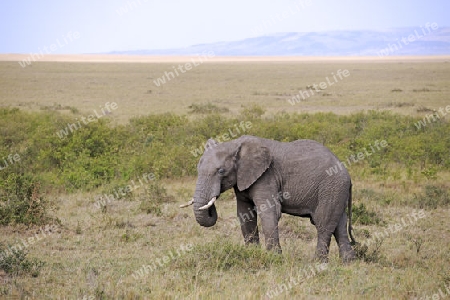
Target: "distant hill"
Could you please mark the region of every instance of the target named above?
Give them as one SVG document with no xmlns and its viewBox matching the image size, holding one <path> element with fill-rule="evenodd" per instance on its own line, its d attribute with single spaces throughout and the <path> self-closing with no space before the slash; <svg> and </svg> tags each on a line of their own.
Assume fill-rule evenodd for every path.
<svg viewBox="0 0 450 300">
<path fill-rule="evenodd" d="M 305 56 L 373 56 L 406 55 L 450 55 L 450 27 L 438 28 L 425 26 L 392 29 L 381 31 L 370 31 L 366 30 L 299 33 L 281 33 L 250 38 L 239 41 L 202 44 L 179 49 L 147 50 L 126 51 L 122 52 L 116 51 L 109 53 L 111 54 L 148 55 L 194 55 L 213 51 L 216 56 L 290 56 L 294 55 Z"/>
</svg>

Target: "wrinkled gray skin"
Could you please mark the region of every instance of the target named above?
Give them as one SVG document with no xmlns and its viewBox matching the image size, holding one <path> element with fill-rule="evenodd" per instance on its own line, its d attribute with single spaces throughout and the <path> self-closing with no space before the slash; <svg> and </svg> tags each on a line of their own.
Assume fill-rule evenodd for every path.
<svg viewBox="0 0 450 300">
<path fill-rule="evenodd" d="M 278 222 L 282 213 L 309 218 L 316 227 L 318 234 L 316 257 L 323 261 L 327 260 L 331 236 L 334 235 L 339 247 L 340 256 L 345 262 L 354 259 L 355 254 L 351 246 L 347 232 L 347 216 L 345 209 L 349 207 L 349 226 L 350 238 L 354 241 L 351 231 L 351 179 L 345 168 L 330 177 L 325 171 L 341 162 L 332 152 L 322 145 L 312 140 L 298 140 L 290 143 L 286 143 L 250 136 L 243 136 L 235 140 L 219 144 L 212 140 L 207 141 L 214 146 L 206 150 L 198 163 L 198 177 L 193 204 L 196 220 L 202 226 L 209 227 L 215 225 L 217 218 L 215 205 L 205 210 L 198 210 L 214 197 L 219 197 L 222 192 L 234 188 L 237 201 L 237 212 L 244 238 L 246 244 L 260 242 L 256 218 L 260 217 L 267 249 L 282 253 L 279 241 Z M 287 197 L 278 197 L 283 194 Z"/>
</svg>

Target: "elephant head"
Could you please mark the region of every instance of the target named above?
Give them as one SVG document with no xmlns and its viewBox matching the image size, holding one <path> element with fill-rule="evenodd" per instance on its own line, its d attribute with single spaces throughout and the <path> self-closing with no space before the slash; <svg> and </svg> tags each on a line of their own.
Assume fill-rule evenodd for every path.
<svg viewBox="0 0 450 300">
<path fill-rule="evenodd" d="M 200 160 L 197 167 L 198 171 L 198 176 L 195 193 L 193 199 L 185 206 L 193 204 L 194 212 L 197 221 L 201 226 L 208 227 L 215 225 L 217 218 L 217 212 L 215 206 L 215 202 L 219 197 L 221 193 L 231 188 L 236 188 L 240 191 L 248 189 L 270 166 L 272 159 L 269 149 L 263 146 L 256 140 L 241 138 L 239 139 L 219 144 L 215 141 L 210 139 L 208 142 L 209 148 L 205 151 Z"/>
</svg>

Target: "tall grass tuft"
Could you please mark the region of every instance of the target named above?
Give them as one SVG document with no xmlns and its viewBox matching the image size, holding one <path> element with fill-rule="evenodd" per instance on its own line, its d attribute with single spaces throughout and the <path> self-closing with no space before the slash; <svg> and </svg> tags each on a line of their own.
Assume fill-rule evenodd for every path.
<svg viewBox="0 0 450 300">
<path fill-rule="evenodd" d="M 208 271 L 226 271 L 255 272 L 263 269 L 267 269 L 275 265 L 280 265 L 283 261 L 283 257 L 271 251 L 267 251 L 259 246 L 245 246 L 240 244 L 236 244 L 228 240 L 218 239 L 205 244 L 195 246 L 193 250 L 187 255 L 181 258 L 177 265 L 183 268 L 193 270 L 199 267 L 203 270 Z"/>
</svg>

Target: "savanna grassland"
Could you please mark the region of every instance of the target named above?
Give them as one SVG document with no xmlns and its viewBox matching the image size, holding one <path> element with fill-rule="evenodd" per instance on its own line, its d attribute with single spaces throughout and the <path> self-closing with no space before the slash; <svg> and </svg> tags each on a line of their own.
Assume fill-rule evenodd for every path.
<svg viewBox="0 0 450 300">
<path fill-rule="evenodd" d="M 450 122 L 450 64 L 446 58 L 432 60 L 420 59 L 248 62 L 208 62 L 195 67 L 159 86 L 153 82 L 180 63 L 104 63 L 38 62 L 23 68 L 16 62 L 0 62 L 0 297 L 39 299 L 407 299 L 437 296 L 450 298 Z M 336 244 L 333 238 L 328 265 L 319 265 L 313 258 L 316 241 L 315 227 L 306 219 L 283 215 L 280 224 L 282 257 L 266 251 L 261 247 L 245 247 L 236 216 L 236 204 L 231 191 L 222 195 L 217 204 L 219 218 L 215 227 L 203 228 L 196 223 L 191 208 L 178 208 L 192 197 L 195 186 L 196 167 L 202 147 L 210 136 L 225 140 L 242 124 L 248 124 L 244 133 L 284 141 L 307 138 L 317 140 L 331 149 L 347 166 L 353 181 L 353 216 L 358 260 L 348 265 L 340 263 Z M 293 105 L 289 103 L 301 90 L 310 94 Z M 348 76 L 336 77 L 339 71 L 348 70 Z M 335 82 L 324 87 L 321 82 Z M 377 147 L 383 140 L 387 146 Z"/>
</svg>

